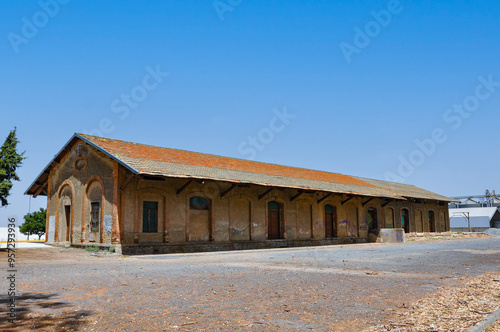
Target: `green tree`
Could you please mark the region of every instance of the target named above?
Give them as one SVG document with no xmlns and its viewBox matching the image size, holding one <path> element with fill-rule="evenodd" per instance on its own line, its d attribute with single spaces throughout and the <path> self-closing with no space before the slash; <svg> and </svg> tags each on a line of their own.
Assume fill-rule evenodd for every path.
<svg viewBox="0 0 500 332">
<path fill-rule="evenodd" d="M 20 232 L 24 234 L 29 236 L 34 234 L 38 235 L 39 239 L 45 234 L 46 224 L 46 211 L 44 208 L 40 208 L 40 210 L 35 212 L 26 214 L 24 217 L 25 222 L 20 226 Z"/>
<path fill-rule="evenodd" d="M 17 145 L 19 142 L 16 136 L 16 127 L 14 130 L 10 132 L 0 150 L 0 199 L 2 207 L 8 205 L 7 197 L 10 195 L 10 191 L 13 185 L 12 182 L 14 180 L 18 181 L 20 180 L 16 172 L 17 168 L 22 164 L 24 152 L 20 154 L 17 151 Z"/>
</svg>

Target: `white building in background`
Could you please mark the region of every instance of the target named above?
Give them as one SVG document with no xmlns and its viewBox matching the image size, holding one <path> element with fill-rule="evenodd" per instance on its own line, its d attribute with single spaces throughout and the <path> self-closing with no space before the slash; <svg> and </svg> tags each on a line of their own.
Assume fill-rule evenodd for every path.
<svg viewBox="0 0 500 332">
<path fill-rule="evenodd" d="M 456 208 L 450 209 L 450 231 L 461 231 L 469 232 L 469 220 L 470 222 L 470 230 L 476 232 L 481 232 L 489 228 L 500 228 L 500 207 L 473 207 L 469 208 Z"/>
<path fill-rule="evenodd" d="M 449 203 L 450 229 L 452 231 L 469 231 L 480 232 L 490 228 L 500 228 L 500 199 L 495 193 L 495 191 L 486 190 L 484 195 L 454 197 L 453 198 L 460 202 Z"/>
</svg>

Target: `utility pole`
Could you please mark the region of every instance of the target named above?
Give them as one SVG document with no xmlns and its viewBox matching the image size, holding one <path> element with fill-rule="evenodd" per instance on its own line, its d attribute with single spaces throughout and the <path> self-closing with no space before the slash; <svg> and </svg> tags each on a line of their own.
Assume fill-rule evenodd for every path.
<svg viewBox="0 0 500 332">
<path fill-rule="evenodd" d="M 470 213 L 468 212 L 456 212 L 455 214 L 454 212 L 452 216 L 462 216 L 466 218 L 468 222 L 468 231 L 471 232 L 470 215 Z"/>
</svg>

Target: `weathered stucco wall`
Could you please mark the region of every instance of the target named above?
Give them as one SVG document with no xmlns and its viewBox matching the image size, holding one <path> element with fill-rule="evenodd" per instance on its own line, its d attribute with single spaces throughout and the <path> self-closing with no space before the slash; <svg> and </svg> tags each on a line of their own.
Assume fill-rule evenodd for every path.
<svg viewBox="0 0 500 332">
<path fill-rule="evenodd" d="M 391 228 L 402 227 L 401 217 L 402 209 L 406 208 L 409 212 L 409 232 L 429 232 L 431 228 L 428 216 L 429 211 L 434 211 L 435 232 L 447 231 L 449 226 L 447 205 L 432 201 L 425 202 L 397 201 L 387 201 L 381 198 L 354 197 L 348 200 L 346 195 L 332 195 L 318 203 L 325 193 L 304 193 L 294 200 L 290 201 L 298 192 L 294 189 L 274 189 L 259 200 L 259 198 L 268 188 L 255 185 L 247 185 L 233 189 L 221 199 L 221 193 L 230 188 L 231 184 L 212 181 L 193 181 L 185 187 L 188 180 L 171 178 L 155 181 L 135 177 L 127 186 L 123 193 L 124 244 L 152 244 L 152 242 L 177 244 L 191 242 L 266 241 L 268 237 L 268 202 L 277 201 L 282 207 L 280 219 L 281 238 L 290 240 L 325 239 L 325 205 L 330 205 L 336 208 L 336 237 L 368 239 L 368 209 L 375 209 L 378 228 Z M 153 241 L 151 237 L 145 238 L 141 237 L 142 227 L 142 206 L 146 193 L 155 193 L 149 198 L 164 203 L 163 217 L 159 218 L 158 233 L 164 232 L 164 236 Z M 189 199 L 194 196 L 200 196 L 209 200 L 210 209 L 201 211 L 189 209 Z M 420 217 L 417 228 L 415 217 L 418 213 Z"/>
<path fill-rule="evenodd" d="M 54 219 L 54 229 L 50 229 L 51 221 L 47 224 L 48 234 L 54 234 L 53 238 L 47 237 L 47 242 L 69 242 L 74 244 L 85 243 L 111 243 L 111 230 L 113 219 L 113 170 L 115 162 L 93 148 L 82 142 L 76 144 L 50 173 L 48 197 L 48 211 L 49 221 Z M 98 202 L 100 206 L 100 223 L 97 230 L 93 232 L 90 224 L 91 218 L 91 202 Z"/>
</svg>

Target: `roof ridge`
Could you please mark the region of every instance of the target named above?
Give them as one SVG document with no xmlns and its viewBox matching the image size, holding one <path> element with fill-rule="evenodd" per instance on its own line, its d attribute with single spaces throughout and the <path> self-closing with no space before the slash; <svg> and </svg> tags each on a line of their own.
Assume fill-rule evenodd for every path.
<svg viewBox="0 0 500 332">
<path fill-rule="evenodd" d="M 419 189 L 423 189 L 414 185 L 400 182 L 391 181 L 376 179 L 366 177 L 352 176 L 353 177 L 364 180 L 381 181 L 381 182 L 392 183 L 401 185 L 405 185 L 415 187 Z"/>
</svg>

